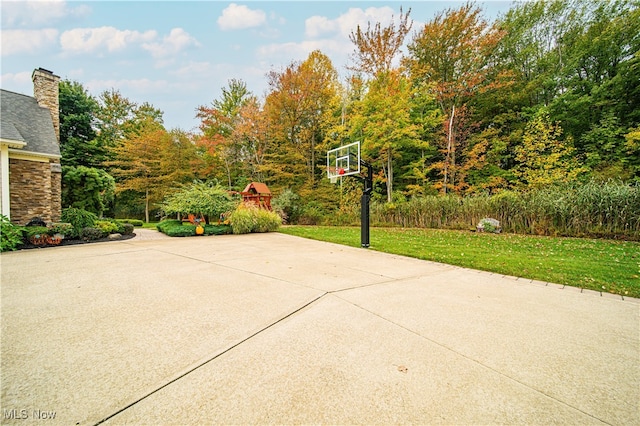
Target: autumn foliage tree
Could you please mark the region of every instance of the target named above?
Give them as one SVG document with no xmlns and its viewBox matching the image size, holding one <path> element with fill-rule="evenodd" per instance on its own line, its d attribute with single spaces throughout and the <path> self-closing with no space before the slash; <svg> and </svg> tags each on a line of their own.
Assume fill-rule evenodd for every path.
<svg viewBox="0 0 640 426">
<path fill-rule="evenodd" d="M 107 91 L 103 91 L 98 98 L 99 107 L 96 114 L 96 121 L 97 135 L 96 142 L 104 151 L 103 165 L 114 159 L 114 149 L 127 137 L 130 130 L 130 126 L 134 119 L 136 104 L 125 97 L 118 90 L 112 89 Z"/>
<path fill-rule="evenodd" d="M 226 189 L 241 190 L 250 179 L 267 183 L 275 194 L 295 192 L 301 205 L 307 203 L 317 217 L 341 206 L 347 209 L 357 204 L 361 185 L 356 179 L 345 179 L 338 189 L 323 179 L 326 150 L 360 140 L 363 158 L 375 166 L 374 200 L 392 202 L 439 193 L 467 195 L 533 188 L 588 177 L 596 180 L 619 179 L 625 182 L 640 182 L 640 8 L 636 0 L 539 0 L 515 2 L 508 12 L 491 22 L 483 18 L 481 9 L 473 3 L 443 10 L 418 28 L 401 8 L 399 17 L 352 28 L 349 38 L 353 48 L 348 74 L 341 79 L 329 57 L 317 49 L 305 58 L 266 74 L 268 89 L 264 97 L 254 96 L 243 81 L 231 78 L 218 99 L 198 109 L 199 131 L 194 135 L 163 129 L 162 112 L 148 104 L 134 103 L 113 88 L 93 100 L 78 83 L 61 84 L 62 165 L 89 165 L 115 175 L 118 193 L 114 204 L 149 210 L 164 196 L 194 178 L 225 183 Z"/>
<path fill-rule="evenodd" d="M 560 126 L 551 122 L 547 109 L 541 109 L 527 125 L 522 144 L 516 148 L 515 158 L 518 163 L 515 172 L 524 187 L 541 187 L 550 184 L 572 182 L 582 173 L 587 170 L 580 166 L 578 160 L 575 156 L 575 149 L 571 144 L 571 139 L 561 140 L 562 130 Z"/>
<path fill-rule="evenodd" d="M 222 97 L 213 101 L 211 106 L 198 106 L 196 117 L 201 120 L 200 128 L 202 137 L 198 139 L 198 144 L 203 150 L 206 157 L 205 161 L 206 165 L 203 170 L 205 177 L 212 177 L 217 178 L 221 177 L 220 169 L 224 170 L 224 177 L 230 190 L 239 179 L 241 179 L 244 169 L 243 165 L 244 155 L 242 141 L 234 137 L 234 131 L 242 119 L 240 115 L 244 105 L 258 101 L 248 89 L 244 81 L 236 79 L 230 79 L 227 87 L 222 87 Z"/>
<path fill-rule="evenodd" d="M 357 112 L 352 119 L 352 129 L 353 139 L 362 139 L 362 151 L 382 172 L 382 178 L 386 185 L 387 202 L 393 201 L 394 163 L 400 157 L 403 150 L 411 149 L 418 145 L 425 145 L 418 138 L 418 126 L 413 121 L 410 113 L 412 92 L 411 83 L 397 70 L 378 73 L 377 77 L 369 83 L 369 89 L 363 100 L 358 105 Z"/>
<path fill-rule="evenodd" d="M 265 110 L 277 142 L 272 160 L 280 163 L 282 167 L 279 171 L 280 177 L 288 178 L 291 183 L 297 180 L 294 176 L 305 177 L 299 184 L 307 184 L 314 187 L 318 173 L 318 146 L 323 140 L 323 125 L 330 110 L 333 98 L 337 96 L 337 73 L 328 57 L 318 51 L 313 51 L 305 61 L 291 64 L 281 72 L 272 71 L 269 75 L 269 85 L 270 91 L 265 102 Z"/>
<path fill-rule="evenodd" d="M 391 70 L 395 58 L 397 58 L 406 36 L 412 28 L 412 22 L 409 18 L 411 8 L 404 14 L 401 6 L 397 28 L 392 15 L 390 24 L 383 28 L 379 21 L 372 27 L 369 21 L 366 32 L 358 25 L 355 31 L 351 32 L 349 37 L 355 48 L 353 56 L 356 63 L 349 68 L 355 71 L 366 74 L 370 76 L 375 76 L 381 72 L 387 72 Z"/>
<path fill-rule="evenodd" d="M 178 187 L 181 183 L 190 182 L 194 177 L 194 171 L 192 165 L 196 158 L 195 147 L 187 134 L 178 130 L 167 132 L 162 125 L 150 119 L 140 124 L 138 132 L 132 134 L 121 142 L 114 150 L 115 159 L 108 164 L 112 167 L 112 172 L 117 178 L 116 193 L 122 193 L 128 191 L 138 194 L 144 204 L 145 220 L 149 222 L 151 208 Z"/>
<path fill-rule="evenodd" d="M 441 108 L 445 122 L 445 139 L 442 144 L 444 159 L 442 163 L 442 191 L 446 193 L 450 189 L 456 189 L 456 168 L 459 160 L 457 157 L 460 146 L 464 142 L 460 136 L 462 129 L 460 117 L 457 113 L 476 94 L 490 88 L 491 80 L 486 78 L 492 71 L 492 55 L 503 33 L 483 19 L 479 8 L 468 3 L 457 10 L 450 9 L 438 15 L 418 32 L 408 47 L 410 54 L 405 61 L 415 82 L 420 83 L 428 82 L 433 84 L 426 87 L 433 92 Z"/>
<path fill-rule="evenodd" d="M 404 13 L 401 8 L 397 27 L 393 16 L 389 25 L 383 27 L 379 22 L 372 26 L 369 21 L 366 32 L 359 26 L 350 35 L 350 39 L 355 46 L 354 52 L 355 64 L 351 69 L 367 76 L 364 97 L 355 106 L 351 124 L 351 138 L 357 140 L 362 139 L 363 156 L 371 161 L 381 169 L 386 188 L 387 201 L 391 202 L 393 198 L 394 172 L 394 163 L 400 155 L 402 149 L 415 143 L 417 139 L 417 127 L 411 120 L 411 103 L 412 91 L 411 86 L 399 68 L 394 68 L 394 60 L 398 58 L 405 38 L 413 25 L 409 17 L 411 10 Z"/>
<path fill-rule="evenodd" d="M 248 177 L 253 181 L 257 181 L 261 182 L 265 180 L 266 165 L 265 162 L 266 156 L 271 146 L 272 136 L 268 118 L 263 108 L 256 98 L 252 98 L 242 106 L 239 112 L 237 122 L 231 137 L 241 147 L 243 170 Z"/>
</svg>

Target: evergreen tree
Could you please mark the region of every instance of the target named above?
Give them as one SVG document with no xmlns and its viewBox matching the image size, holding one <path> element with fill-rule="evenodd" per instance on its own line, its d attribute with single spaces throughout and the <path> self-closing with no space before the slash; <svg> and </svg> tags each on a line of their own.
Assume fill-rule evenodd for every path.
<svg viewBox="0 0 640 426">
<path fill-rule="evenodd" d="M 104 159 L 104 152 L 95 140 L 97 135 L 95 129 L 98 104 L 96 100 L 90 96 L 81 84 L 74 81 L 64 80 L 59 83 L 59 101 L 61 160 L 63 166 L 77 166 L 98 167 Z"/>
</svg>

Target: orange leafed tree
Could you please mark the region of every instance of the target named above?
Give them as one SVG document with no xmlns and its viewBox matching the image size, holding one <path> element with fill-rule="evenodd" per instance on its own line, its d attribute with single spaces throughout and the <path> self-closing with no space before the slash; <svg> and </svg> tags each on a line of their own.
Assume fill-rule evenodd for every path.
<svg viewBox="0 0 640 426">
<path fill-rule="evenodd" d="M 193 179 L 193 162 L 195 158 L 195 149 L 189 135 L 177 130 L 168 132 L 159 124 L 150 118 L 139 124 L 138 131 L 128 136 L 114 149 L 115 159 L 107 164 L 112 167 L 112 173 L 117 177 L 116 192 L 132 191 L 141 195 L 144 200 L 145 212 L 145 220 L 149 221 L 149 213 L 153 203 L 158 203 L 168 194 L 181 184 Z"/>
<path fill-rule="evenodd" d="M 265 181 L 267 171 L 265 162 L 266 156 L 271 144 L 271 129 L 266 115 L 264 110 L 260 105 L 257 99 L 253 98 L 244 104 L 239 112 L 237 122 L 232 135 L 232 139 L 236 141 L 241 147 L 243 164 L 246 171 L 253 181 L 257 181 L 261 182 Z"/>
<path fill-rule="evenodd" d="M 195 144 L 202 149 L 204 153 L 201 173 L 206 177 L 213 176 L 219 167 L 224 167 L 229 187 L 231 187 L 231 163 L 233 159 L 231 152 L 229 137 L 232 131 L 231 119 L 215 108 L 200 106 L 198 109 L 197 116 L 201 121 L 200 127 L 201 133 Z"/>
<path fill-rule="evenodd" d="M 329 58 L 319 51 L 313 51 L 303 63 L 291 63 L 283 72 L 272 71 L 269 75 L 270 92 L 266 98 L 265 109 L 274 133 L 280 144 L 280 154 L 282 158 L 283 173 L 306 174 L 306 181 L 313 186 L 316 180 L 318 156 L 317 148 L 324 138 L 322 134 L 322 126 L 332 104 L 332 100 L 337 96 L 337 73 Z"/>
<path fill-rule="evenodd" d="M 244 81 L 232 78 L 228 83 L 228 87 L 222 87 L 222 97 L 213 101 L 211 106 L 198 106 L 196 117 L 201 120 L 200 128 L 201 136 L 197 143 L 204 152 L 204 167 L 203 172 L 206 177 L 222 177 L 223 170 L 229 189 L 233 188 L 234 180 L 243 178 L 243 157 L 242 146 L 234 137 L 234 131 L 240 120 L 240 112 L 244 105 L 255 100 L 255 96 L 248 90 Z"/>
<path fill-rule="evenodd" d="M 455 174 L 457 144 L 459 145 L 460 122 L 456 113 L 475 95 L 491 88 L 492 80 L 488 78 L 493 71 L 492 57 L 498 43 L 504 34 L 495 27 L 490 26 L 480 15 L 481 10 L 469 3 L 456 10 L 449 9 L 439 14 L 419 31 L 408 47 L 411 57 L 405 60 L 412 76 L 416 81 L 428 83 L 440 106 L 445 118 L 445 140 L 443 144 L 444 158 L 442 165 L 442 190 L 446 193 L 448 189 L 456 187 Z"/>
<path fill-rule="evenodd" d="M 354 57 L 356 65 L 351 67 L 352 70 L 365 73 L 372 77 L 381 72 L 387 72 L 391 70 L 394 58 L 398 55 L 403 44 L 406 36 L 411 29 L 412 23 L 409 19 L 411 8 L 405 14 L 400 7 L 400 14 L 398 26 L 395 25 L 393 16 L 390 24 L 383 28 L 380 22 L 376 23 L 372 29 L 370 22 L 365 32 L 358 26 L 355 32 L 352 32 L 349 37 L 355 45 Z"/>
<path fill-rule="evenodd" d="M 350 33 L 350 39 L 355 46 L 354 56 L 355 64 L 351 69 L 367 75 L 369 79 L 366 84 L 366 90 L 360 102 L 356 103 L 355 113 L 351 121 L 353 138 L 362 138 L 363 156 L 373 163 L 374 167 L 380 167 L 387 187 L 387 201 L 392 202 L 394 177 L 394 161 L 404 147 L 414 144 L 417 138 L 416 128 L 410 121 L 410 109 L 409 101 L 412 95 L 411 87 L 399 68 L 393 68 L 393 61 L 399 54 L 405 38 L 413 25 L 409 18 L 411 10 L 404 13 L 401 7 L 397 27 L 393 16 L 390 24 L 384 27 L 379 21 L 373 26 L 369 23 L 365 32 L 358 26 L 355 32 Z"/>
</svg>

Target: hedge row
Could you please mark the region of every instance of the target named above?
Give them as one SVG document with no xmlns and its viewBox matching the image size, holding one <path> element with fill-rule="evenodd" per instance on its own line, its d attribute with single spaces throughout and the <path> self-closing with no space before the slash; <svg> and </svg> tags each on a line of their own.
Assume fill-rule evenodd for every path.
<svg viewBox="0 0 640 426">
<path fill-rule="evenodd" d="M 144 223 L 142 220 L 136 219 L 115 219 L 117 222 L 122 223 L 128 223 L 134 226 L 135 227 L 141 227 L 145 224 Z"/>
<path fill-rule="evenodd" d="M 159 231 L 164 233 L 169 236 L 174 237 L 196 236 L 196 227 L 198 226 L 188 223 L 184 223 L 178 220 L 166 220 L 157 224 L 156 226 Z M 212 225 L 204 225 L 204 235 L 222 235 L 232 233 L 230 225 Z"/>
</svg>

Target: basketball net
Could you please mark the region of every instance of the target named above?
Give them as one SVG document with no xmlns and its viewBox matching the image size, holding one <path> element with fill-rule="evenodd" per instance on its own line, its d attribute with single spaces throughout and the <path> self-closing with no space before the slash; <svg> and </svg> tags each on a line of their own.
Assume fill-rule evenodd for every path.
<svg viewBox="0 0 640 426">
<path fill-rule="evenodd" d="M 344 169 L 338 169 L 330 166 L 329 171 L 329 177 L 330 183 L 334 184 L 338 182 L 338 178 L 342 178 L 342 176 L 344 173 Z"/>
</svg>

